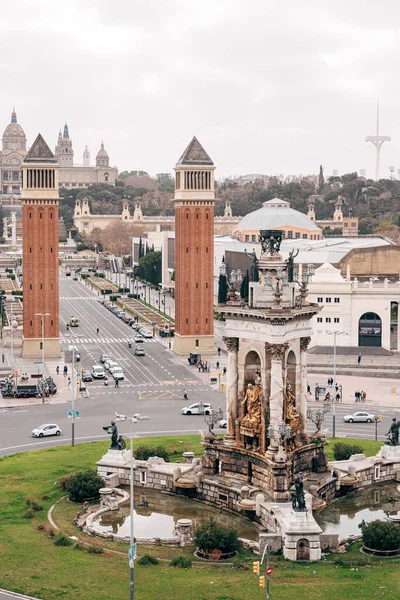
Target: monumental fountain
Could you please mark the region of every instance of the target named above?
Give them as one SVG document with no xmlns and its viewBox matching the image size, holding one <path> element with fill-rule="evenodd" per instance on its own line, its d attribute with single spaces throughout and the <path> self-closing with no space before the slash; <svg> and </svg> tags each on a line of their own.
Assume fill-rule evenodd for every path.
<svg viewBox="0 0 400 600">
<path fill-rule="evenodd" d="M 392 443 L 371 460 L 360 454 L 347 461 L 328 465 L 325 447 L 327 442 L 321 426 L 323 415 L 313 420 L 318 428 L 312 436 L 306 432 L 307 408 L 307 377 L 306 354 L 311 332 L 311 320 L 320 310 L 319 306 L 307 301 L 307 284 L 313 273 L 313 265 L 295 271 L 293 252 L 285 262 L 280 255 L 281 231 L 259 231 L 262 253 L 259 259 L 252 253 L 254 281 L 250 283 L 248 303 L 238 298 L 232 284 L 226 303 L 217 308 L 226 318 L 225 341 L 228 352 L 226 399 L 227 430 L 224 440 L 213 433 L 215 419 L 210 414 L 207 428 L 202 434 L 203 456 L 199 459 L 186 452 L 184 464 L 166 463 L 158 457 L 134 461 L 135 490 L 146 489 L 192 498 L 231 513 L 240 514 L 258 527 L 260 552 L 267 544 L 272 551 L 281 550 L 286 558 L 293 560 L 318 560 L 325 548 L 338 548 L 338 534 L 324 533 L 314 518 L 313 511 L 322 508 L 340 494 L 380 482 L 397 481 L 400 477 L 400 449 L 396 424 L 392 428 Z M 114 443 L 97 464 L 99 475 L 104 478 L 108 489 L 129 484 L 131 453 L 123 446 L 113 423 L 111 430 Z"/>
</svg>

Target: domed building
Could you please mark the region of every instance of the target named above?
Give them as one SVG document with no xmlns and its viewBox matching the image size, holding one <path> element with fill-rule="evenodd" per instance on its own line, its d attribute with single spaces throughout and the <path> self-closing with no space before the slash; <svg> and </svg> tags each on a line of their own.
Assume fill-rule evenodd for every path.
<svg viewBox="0 0 400 600">
<path fill-rule="evenodd" d="M 291 208 L 289 202 L 274 197 L 274 199 L 264 202 L 262 208 L 248 214 L 239 222 L 238 226 L 233 235 L 242 242 L 258 242 L 259 230 L 279 230 L 283 232 L 283 237 L 287 239 L 301 239 L 318 240 L 322 238 L 322 231 L 307 215 Z"/>
<path fill-rule="evenodd" d="M 11 117 L 11 121 L 7 126 L 3 134 L 2 141 L 2 149 L 0 153 L 0 169 L 1 191 L 2 195 L 19 195 L 21 186 L 21 175 L 20 166 L 24 159 L 27 153 L 26 144 L 26 136 L 24 130 L 18 122 L 16 112 L 14 107 Z"/>
<path fill-rule="evenodd" d="M 68 125 L 65 123 L 63 133 L 59 132 L 58 141 L 55 150 L 55 155 L 60 166 L 59 171 L 59 186 L 67 188 L 84 188 L 101 183 L 107 183 L 114 186 L 118 176 L 118 169 L 115 167 L 110 167 L 109 155 L 105 149 L 103 141 L 96 157 L 96 166 L 90 166 L 90 152 L 86 145 L 83 154 L 83 160 L 82 164 L 78 164 L 74 163 L 74 153 L 71 138 L 70 140 Z"/>
</svg>

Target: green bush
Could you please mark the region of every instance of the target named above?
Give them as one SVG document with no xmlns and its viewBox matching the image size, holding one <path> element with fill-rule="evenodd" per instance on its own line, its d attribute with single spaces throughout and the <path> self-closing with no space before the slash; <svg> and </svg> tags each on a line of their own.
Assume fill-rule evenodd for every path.
<svg viewBox="0 0 400 600">
<path fill-rule="evenodd" d="M 392 550 L 400 550 L 400 527 L 398 524 L 387 521 L 376 520 L 369 523 L 364 524 L 361 528 L 363 539 L 363 544 L 368 548 L 385 551 Z"/>
<path fill-rule="evenodd" d="M 60 533 L 54 537 L 53 543 L 57 546 L 70 546 L 74 543 L 73 542 L 70 538 L 65 535 Z"/>
<path fill-rule="evenodd" d="M 104 487 L 104 480 L 98 476 L 96 472 L 91 470 L 79 472 L 70 477 L 66 485 L 66 489 L 69 494 L 69 499 L 74 502 L 83 502 L 89 499 L 97 499 L 99 496 L 99 492 L 100 488 Z"/>
<path fill-rule="evenodd" d="M 237 530 L 220 525 L 213 517 L 207 521 L 196 526 L 194 534 L 194 540 L 198 549 L 206 553 L 210 553 L 215 550 L 219 550 L 223 553 L 229 553 L 238 550 L 240 543 L 238 539 L 238 534 Z"/>
<path fill-rule="evenodd" d="M 357 445 L 352 445 L 344 443 L 339 442 L 334 444 L 333 448 L 334 456 L 335 460 L 347 460 L 354 454 L 359 454 L 363 453 L 363 448 Z"/>
<path fill-rule="evenodd" d="M 151 457 L 155 457 L 156 456 L 165 460 L 165 462 L 169 462 L 169 455 L 167 450 L 163 445 L 151 447 L 143 445 L 137 447 L 136 451 L 134 451 L 135 458 L 138 460 L 146 460 Z"/>
<path fill-rule="evenodd" d="M 7 277 L 12 280 L 15 280 L 16 278 L 14 274 L 8 274 Z"/>
<path fill-rule="evenodd" d="M 90 545 L 88 548 L 88 553 L 93 554 L 103 554 L 104 552 L 104 551 L 103 547 L 94 545 Z"/>
<path fill-rule="evenodd" d="M 151 555 L 147 554 L 144 554 L 137 562 L 138 564 L 143 565 L 157 565 L 159 564 L 159 560 L 155 557 Z"/>
<path fill-rule="evenodd" d="M 128 296 L 128 298 L 139 299 L 140 299 L 140 295 L 136 293 L 129 293 Z"/>
<path fill-rule="evenodd" d="M 105 274 L 100 272 L 95 272 L 95 275 L 96 277 L 104 279 L 105 278 Z"/>
<path fill-rule="evenodd" d="M 28 519 L 32 519 L 34 516 L 34 511 L 30 509 L 27 509 L 23 515 L 24 518 Z"/>
<path fill-rule="evenodd" d="M 40 502 L 35 499 L 35 498 L 34 498 L 29 497 L 25 498 L 25 504 L 35 512 L 43 510 L 43 508 L 40 503 Z"/>
<path fill-rule="evenodd" d="M 189 557 L 185 556 L 176 556 L 170 561 L 169 565 L 174 567 L 187 568 L 191 568 L 192 566 L 192 561 Z"/>
</svg>

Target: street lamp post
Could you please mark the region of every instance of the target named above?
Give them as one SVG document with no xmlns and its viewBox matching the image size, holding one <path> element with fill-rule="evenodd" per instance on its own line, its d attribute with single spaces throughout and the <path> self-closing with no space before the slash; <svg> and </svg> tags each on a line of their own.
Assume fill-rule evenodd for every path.
<svg viewBox="0 0 400 600">
<path fill-rule="evenodd" d="M 336 379 L 336 341 L 337 335 L 348 335 L 346 332 L 336 331 L 327 331 L 327 335 L 334 335 L 333 344 L 333 363 L 334 361 L 333 367 L 334 371 L 333 376 L 333 385 L 334 389 L 333 400 L 332 423 L 332 435 L 334 439 L 336 436 L 336 388 L 337 384 Z"/>
<path fill-rule="evenodd" d="M 45 358 L 44 345 L 44 317 L 49 316 L 50 316 L 50 313 L 35 313 L 34 316 L 40 316 L 41 318 L 41 326 L 42 340 L 41 344 L 42 348 L 41 347 L 42 355 L 42 386 L 41 384 L 42 392 L 42 403 L 44 403 L 44 382 L 43 380 L 45 375 L 44 374 L 44 362 Z"/>
<path fill-rule="evenodd" d="M 137 414 L 131 416 L 121 415 L 115 412 L 116 416 L 115 421 L 123 422 L 124 421 L 129 421 L 130 433 L 130 448 L 131 452 L 130 461 L 130 546 L 129 555 L 130 577 L 130 600 L 134 600 L 135 596 L 134 587 L 134 561 L 135 557 L 134 526 L 134 480 L 133 457 L 133 424 L 138 422 L 140 420 L 148 419 L 148 417 Z"/>
</svg>

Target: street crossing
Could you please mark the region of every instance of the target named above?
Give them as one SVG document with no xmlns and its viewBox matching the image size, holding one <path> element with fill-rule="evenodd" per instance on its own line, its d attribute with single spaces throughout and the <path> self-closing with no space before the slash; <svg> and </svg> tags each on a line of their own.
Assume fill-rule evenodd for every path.
<svg viewBox="0 0 400 600">
<path fill-rule="evenodd" d="M 62 343 L 69 344 L 74 343 L 75 345 L 84 344 L 96 344 L 100 343 L 107 344 L 111 344 L 122 343 L 127 344 L 130 342 L 135 345 L 134 336 L 130 337 L 97 337 L 93 338 L 79 337 L 72 336 L 72 337 L 61 334 L 60 338 Z M 143 344 L 144 349 L 147 343 L 156 343 L 156 338 L 147 338 Z"/>
</svg>

